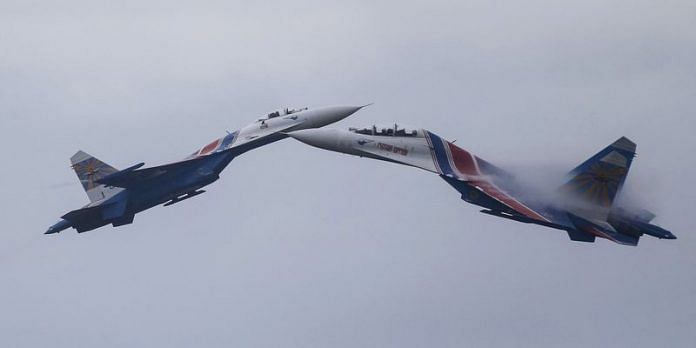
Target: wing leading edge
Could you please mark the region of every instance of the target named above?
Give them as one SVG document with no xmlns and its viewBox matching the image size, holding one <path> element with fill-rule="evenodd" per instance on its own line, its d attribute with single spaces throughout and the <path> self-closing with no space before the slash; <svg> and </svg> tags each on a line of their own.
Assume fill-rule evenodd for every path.
<svg viewBox="0 0 696 348">
<path fill-rule="evenodd" d="M 188 159 L 181 161 L 163 165 L 141 169 L 139 169 L 144 163 L 137 164 L 127 169 L 117 172 L 98 180 L 99 183 L 108 186 L 119 187 L 128 189 L 137 187 L 156 179 L 163 179 L 180 172 L 194 168 L 199 165 L 210 156 L 202 156 Z M 223 153 L 219 152 L 213 155 Z"/>
<path fill-rule="evenodd" d="M 555 215 L 546 208 L 540 208 L 516 195 L 503 184 L 513 176 L 504 171 L 462 149 L 431 132 L 426 132 L 426 138 L 431 149 L 432 155 L 441 177 L 461 193 L 464 200 L 496 211 L 500 211 L 527 219 L 531 222 L 536 222 L 546 225 L 558 225 L 560 229 L 566 223 L 560 219 L 553 219 Z"/>
</svg>

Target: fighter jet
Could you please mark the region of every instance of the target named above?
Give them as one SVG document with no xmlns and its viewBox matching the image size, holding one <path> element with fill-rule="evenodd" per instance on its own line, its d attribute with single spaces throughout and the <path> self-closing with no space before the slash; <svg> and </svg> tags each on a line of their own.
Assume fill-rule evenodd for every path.
<svg viewBox="0 0 696 348">
<path fill-rule="evenodd" d="M 211 142 L 180 161 L 143 169 L 144 163 L 139 163 L 120 171 L 111 166 L 84 152 L 79 151 L 71 157 L 71 164 L 91 202 L 83 207 L 63 215 L 61 220 L 49 228 L 44 234 L 54 234 L 71 227 L 82 233 L 109 224 L 115 227 L 132 223 L 137 213 L 158 205 L 168 206 L 201 194 L 205 192 L 202 188 L 216 181 L 224 168 L 236 157 L 252 149 L 286 138 L 285 132 L 321 127 L 341 120 L 360 110 L 363 106 L 335 106 L 313 109 L 304 108 L 296 109 L 284 109 L 272 112 L 243 128 Z"/>
<path fill-rule="evenodd" d="M 394 125 L 385 127 L 353 128 L 348 130 L 324 129 L 300 130 L 289 133 L 291 137 L 310 145 L 328 150 L 416 167 L 437 174 L 460 193 L 463 201 L 483 207 L 482 213 L 525 223 L 536 224 L 566 231 L 572 241 L 594 242 L 596 237 L 604 238 L 620 244 L 635 246 L 643 234 L 666 239 L 677 239 L 672 233 L 649 222 L 656 216 L 645 210 L 628 209 L 614 206 L 613 202 L 623 185 L 635 154 L 636 144 L 623 136 L 569 172 L 568 180 L 551 195 L 536 193 L 521 184 L 509 173 L 425 129 L 409 129 Z"/>
</svg>

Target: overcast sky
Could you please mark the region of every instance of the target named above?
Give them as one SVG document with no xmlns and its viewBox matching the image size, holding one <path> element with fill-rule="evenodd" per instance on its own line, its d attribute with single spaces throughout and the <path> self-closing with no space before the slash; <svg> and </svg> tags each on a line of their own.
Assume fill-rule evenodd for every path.
<svg viewBox="0 0 696 348">
<path fill-rule="evenodd" d="M 422 1 L 271 2 L 69 1 L 54 2 L 0 0 L 0 143 L 6 154 L 0 180 L 2 189 L 0 247 L 0 346 L 11 347 L 235 346 L 242 347 L 588 347 L 692 347 L 696 339 L 696 190 L 693 184 L 696 173 L 696 4 L 692 1 Z M 79 148 L 121 169 L 144 160 L 150 166 L 181 158 L 229 130 L 240 128 L 274 108 L 376 103 L 332 127 L 359 126 L 396 121 L 429 129 L 498 165 L 539 178 L 567 171 L 622 135 L 638 143 L 638 155 L 619 201 L 643 206 L 659 214 L 655 222 L 679 236 L 675 242 L 644 237 L 636 248 L 599 240 L 593 244 L 571 242 L 565 233 L 487 216 L 459 199 L 459 194 L 436 176 L 416 169 L 319 150 L 288 139 L 237 157 L 206 194 L 167 208 L 158 207 L 138 215 L 132 225 L 77 234 L 73 229 L 49 237 L 41 234 L 63 214 L 88 202 L 68 162 Z"/>
</svg>

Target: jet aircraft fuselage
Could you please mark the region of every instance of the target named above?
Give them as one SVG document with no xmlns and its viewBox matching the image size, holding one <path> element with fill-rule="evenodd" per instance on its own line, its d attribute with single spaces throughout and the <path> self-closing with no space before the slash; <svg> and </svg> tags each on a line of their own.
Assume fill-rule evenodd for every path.
<svg viewBox="0 0 696 348">
<path fill-rule="evenodd" d="M 117 226 L 133 223 L 135 214 L 161 204 L 165 206 L 177 203 L 205 192 L 202 188 L 216 181 L 227 165 L 237 156 L 256 148 L 285 138 L 287 132 L 321 127 L 339 121 L 357 111 L 362 107 L 350 106 L 334 106 L 312 109 L 285 109 L 273 112 L 245 127 L 215 140 L 196 151 L 183 160 L 159 166 L 140 169 L 145 163 L 140 163 L 120 171 L 81 151 L 77 152 L 71 159 L 72 166 L 81 182 L 91 202 L 82 208 L 66 213 L 60 221 L 47 230 L 46 234 L 56 233 L 71 227 L 82 233 L 109 224 Z"/>
<path fill-rule="evenodd" d="M 571 171 L 567 183 L 553 192 L 556 196 L 552 198 L 519 185 L 511 174 L 425 129 L 407 129 L 392 125 L 387 127 L 352 128 L 348 130 L 326 129 L 301 130 L 289 133 L 291 137 L 310 145 L 327 150 L 387 161 L 420 168 L 437 174 L 460 193 L 462 199 L 469 203 L 484 207 L 483 213 L 520 222 L 537 224 L 566 231 L 572 241 L 594 242 L 596 236 L 626 245 L 636 245 L 640 236 L 644 234 L 666 239 L 677 239 L 672 233 L 658 226 L 649 223 L 655 216 L 646 210 L 630 210 L 613 206 L 613 200 L 622 187 L 635 153 L 636 145 L 624 136 Z"/>
</svg>

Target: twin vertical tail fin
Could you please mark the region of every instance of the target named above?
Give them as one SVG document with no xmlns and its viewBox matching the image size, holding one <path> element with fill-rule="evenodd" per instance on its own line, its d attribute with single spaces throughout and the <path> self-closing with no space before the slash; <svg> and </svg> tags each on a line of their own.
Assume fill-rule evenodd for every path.
<svg viewBox="0 0 696 348">
<path fill-rule="evenodd" d="M 106 186 L 97 182 L 100 179 L 108 175 L 118 172 L 117 169 L 82 151 L 79 151 L 71 157 L 71 165 L 78 177 L 91 202 L 99 201 L 112 196 L 121 189 Z"/>
<path fill-rule="evenodd" d="M 583 215 L 597 219 L 605 220 L 613 204 L 615 198 L 622 187 L 635 154 L 636 144 L 624 136 L 616 141 L 593 156 L 578 166 L 569 173 L 570 179 L 560 189 L 562 194 L 581 201 L 583 206 L 576 208 L 587 213 Z"/>
</svg>

